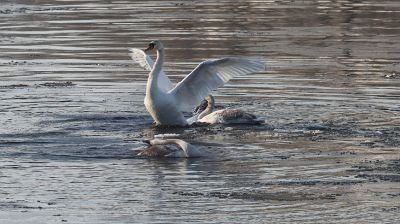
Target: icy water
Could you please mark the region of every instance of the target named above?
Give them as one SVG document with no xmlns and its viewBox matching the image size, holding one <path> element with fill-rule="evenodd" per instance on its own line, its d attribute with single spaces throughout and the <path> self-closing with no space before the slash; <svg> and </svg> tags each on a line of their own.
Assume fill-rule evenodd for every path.
<svg viewBox="0 0 400 224">
<path fill-rule="evenodd" d="M 272 223 L 396 223 L 400 218 L 400 56 L 400 4 L 399 0 L 277 1 L 205 1 L 49 0 L 2 0 L 0 6 L 0 223 Z M 265 118 L 267 123 L 257 126 L 217 126 L 174 129 L 152 128 L 152 120 L 144 108 L 143 102 L 147 73 L 132 63 L 127 55 L 127 47 L 144 48 L 153 38 L 164 41 L 167 55 L 165 69 L 172 80 L 177 83 L 202 60 L 227 56 L 254 56 L 263 58 L 268 66 L 268 71 L 234 79 L 214 93 L 218 107 L 241 108 Z M 136 157 L 134 153 L 146 145 L 137 140 L 168 133 L 180 134 L 180 138 L 203 147 L 209 156 L 196 159 L 145 159 Z"/>
</svg>

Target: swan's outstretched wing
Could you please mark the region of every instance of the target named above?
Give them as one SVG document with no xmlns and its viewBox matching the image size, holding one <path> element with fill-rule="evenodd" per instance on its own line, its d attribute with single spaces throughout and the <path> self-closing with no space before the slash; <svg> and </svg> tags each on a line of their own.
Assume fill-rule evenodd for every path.
<svg viewBox="0 0 400 224">
<path fill-rule="evenodd" d="M 143 68 L 148 71 L 151 71 L 152 68 L 154 63 L 153 61 L 143 50 L 135 48 L 130 48 L 129 51 L 129 55 L 132 59 L 132 60 L 138 64 Z"/>
<path fill-rule="evenodd" d="M 181 110 L 189 110 L 199 103 L 202 99 L 212 91 L 222 86 L 233 77 L 266 70 L 265 69 L 265 64 L 257 60 L 238 58 L 224 58 L 222 59 L 205 61 L 198 65 L 190 74 L 177 84 L 175 88 L 170 91 L 170 94 L 174 97 L 179 105 Z"/>
<path fill-rule="evenodd" d="M 146 54 L 143 50 L 135 48 L 131 48 L 130 50 L 129 48 L 129 55 L 132 59 L 132 60 L 138 64 L 143 68 L 148 71 L 151 71 L 152 68 L 154 63 L 150 56 Z M 161 71 L 159 76 L 158 83 L 159 88 L 165 91 L 166 92 L 170 91 L 173 87 L 173 85 L 169 79 L 163 71 Z"/>
</svg>

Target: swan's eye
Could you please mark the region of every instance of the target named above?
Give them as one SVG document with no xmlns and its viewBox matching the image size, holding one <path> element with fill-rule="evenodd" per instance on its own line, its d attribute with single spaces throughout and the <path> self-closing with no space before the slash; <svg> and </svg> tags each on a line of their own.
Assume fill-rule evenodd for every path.
<svg viewBox="0 0 400 224">
<path fill-rule="evenodd" d="M 143 51 L 146 52 L 147 52 L 154 49 L 155 45 L 154 43 L 150 43 L 148 46 L 148 48 Z"/>
</svg>

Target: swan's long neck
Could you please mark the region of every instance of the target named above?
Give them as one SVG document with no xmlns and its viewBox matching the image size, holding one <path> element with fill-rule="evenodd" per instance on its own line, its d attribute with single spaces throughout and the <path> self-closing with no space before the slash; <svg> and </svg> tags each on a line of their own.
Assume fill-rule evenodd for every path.
<svg viewBox="0 0 400 224">
<path fill-rule="evenodd" d="M 146 95 L 150 95 L 151 93 L 151 91 L 155 91 L 158 90 L 158 80 L 160 72 L 161 72 L 164 61 L 164 49 L 158 49 L 157 52 L 157 58 L 150 73 L 148 78 L 146 91 Z"/>
<path fill-rule="evenodd" d="M 206 109 L 202 112 L 199 114 L 198 119 L 200 119 L 209 114 L 212 113 L 214 106 L 214 99 L 210 94 L 207 99 L 208 104 L 207 105 Z"/>
</svg>

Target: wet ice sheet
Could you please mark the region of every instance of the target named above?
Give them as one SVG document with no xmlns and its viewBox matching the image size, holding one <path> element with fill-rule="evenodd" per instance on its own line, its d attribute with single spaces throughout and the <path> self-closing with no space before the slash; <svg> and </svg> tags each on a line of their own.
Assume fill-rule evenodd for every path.
<svg viewBox="0 0 400 224">
<path fill-rule="evenodd" d="M 20 0 L 1 3 L 0 74 L 0 183 L 0 221 L 7 223 L 55 223 L 59 222 L 82 223 L 173 223 L 180 222 L 223 223 L 264 222 L 268 220 L 281 223 L 308 222 L 354 223 L 363 222 L 393 222 L 399 219 L 399 167 L 400 111 L 398 17 L 399 5 L 398 1 L 329 2 L 241 1 L 234 3 L 230 1 L 165 1 L 147 2 L 125 1 L 43 1 L 39 4 L 31 1 Z M 167 48 L 166 69 L 173 81 L 178 81 L 202 60 L 227 55 L 262 56 L 268 65 L 266 72 L 236 79 L 215 93 L 217 106 L 239 107 L 266 118 L 266 124 L 259 126 L 220 126 L 177 129 L 155 129 L 142 103 L 147 74 L 128 60 L 127 47 L 143 48 L 151 39 L 162 39 Z M 137 159 L 134 152 L 145 145 L 137 140 L 174 132 L 194 144 L 205 146 L 209 156 L 201 159 L 156 160 Z"/>
</svg>

